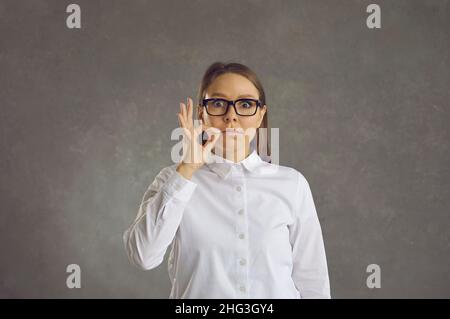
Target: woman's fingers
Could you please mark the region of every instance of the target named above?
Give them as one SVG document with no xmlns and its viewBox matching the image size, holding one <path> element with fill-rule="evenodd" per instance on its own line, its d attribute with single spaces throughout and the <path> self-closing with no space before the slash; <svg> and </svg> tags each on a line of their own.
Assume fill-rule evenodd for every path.
<svg viewBox="0 0 450 319">
<path fill-rule="evenodd" d="M 181 115 L 179 112 L 177 115 L 179 126 L 182 127 L 184 126 L 181 119 Z"/>
<path fill-rule="evenodd" d="M 202 124 L 194 128 L 195 134 L 196 137 L 204 132 L 206 132 L 208 137 L 209 138 L 214 135 L 216 135 L 217 140 L 220 137 L 221 131 L 218 129 L 212 126 L 209 126 L 205 124 Z"/>
<path fill-rule="evenodd" d="M 212 135 L 206 142 L 203 146 L 206 151 L 210 151 L 212 147 L 217 140 L 216 136 Z"/>
<path fill-rule="evenodd" d="M 202 123 L 200 124 L 202 125 L 197 128 L 201 131 L 205 131 L 208 133 L 210 132 L 208 131 L 214 128 L 206 124 Z"/>
<path fill-rule="evenodd" d="M 207 131 L 208 133 L 212 133 L 217 134 L 221 132 L 218 128 L 204 124 L 203 126 L 203 130 Z"/>
<path fill-rule="evenodd" d="M 191 137 L 193 133 L 195 137 L 198 135 L 203 131 L 211 127 L 208 126 L 203 124 L 196 126 L 194 126 L 193 121 L 193 101 L 189 96 L 187 99 L 187 103 L 180 102 L 180 110 L 179 119 L 181 126 L 182 126 L 190 132 Z"/>
<path fill-rule="evenodd" d="M 206 130 L 208 137 L 207 143 L 206 141 L 205 146 L 210 145 L 210 143 L 212 143 L 211 147 L 219 140 L 220 136 L 221 133 L 219 129 L 212 127 L 210 127 Z"/>
<path fill-rule="evenodd" d="M 179 113 L 178 115 L 178 119 L 181 127 L 185 128 L 186 126 L 184 119 L 182 115 L 182 114 Z"/>
<path fill-rule="evenodd" d="M 183 129 L 184 139 L 183 143 L 187 143 L 186 158 L 187 161 L 194 153 L 200 152 L 200 159 L 204 164 L 205 160 L 205 154 L 209 154 L 216 143 L 219 140 L 221 132 L 220 130 L 216 128 L 200 122 L 193 123 L 193 101 L 189 96 L 187 99 L 187 103 L 180 102 L 180 113 L 178 113 L 178 118 L 180 125 Z M 208 139 L 204 145 L 199 144 L 197 149 L 192 143 L 195 141 L 195 143 L 199 143 L 198 139 L 198 135 L 202 133 L 202 131 L 207 131 Z"/>
<path fill-rule="evenodd" d="M 184 114 L 186 121 L 189 119 L 189 115 L 188 117 L 189 111 L 189 103 L 187 99 L 186 101 L 188 102 L 184 103 L 183 102 L 184 108 Z"/>
<path fill-rule="evenodd" d="M 181 109 L 181 113 L 183 116 L 184 118 L 185 112 L 185 104 L 182 102 L 180 102 Z"/>
<path fill-rule="evenodd" d="M 193 102 L 191 98 L 189 96 L 188 98 L 188 120 L 189 118 L 192 122 L 193 108 Z"/>
<path fill-rule="evenodd" d="M 219 139 L 218 136 L 214 135 L 211 135 L 211 136 L 208 140 L 203 147 L 203 154 L 202 154 L 204 162 L 208 162 L 208 158 L 211 151 L 214 146 Z"/>
<path fill-rule="evenodd" d="M 221 132 L 220 130 L 216 128 L 211 126 L 207 126 L 206 129 L 203 130 L 206 131 L 206 132 L 208 136 L 216 136 L 216 138 L 219 138 L 221 134 Z"/>
<path fill-rule="evenodd" d="M 183 104 L 183 116 L 185 120 L 185 123 L 187 124 L 191 123 L 189 122 L 188 113 L 188 107 L 185 103 L 181 103 Z"/>
<path fill-rule="evenodd" d="M 189 129 L 190 127 L 191 129 L 192 125 L 189 121 L 188 119 L 186 105 L 182 102 L 180 102 L 181 110 L 182 110 L 181 115 L 182 118 L 184 122 L 185 127 Z"/>
</svg>

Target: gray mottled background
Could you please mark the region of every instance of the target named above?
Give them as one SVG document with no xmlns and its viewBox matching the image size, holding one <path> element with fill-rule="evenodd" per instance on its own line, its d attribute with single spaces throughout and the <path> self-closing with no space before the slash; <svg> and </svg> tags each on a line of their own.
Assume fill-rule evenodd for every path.
<svg viewBox="0 0 450 319">
<path fill-rule="evenodd" d="M 195 97 L 203 73 L 208 65 L 216 60 L 241 62 L 253 68 L 261 78 L 267 94 L 270 126 L 280 128 L 280 164 L 293 167 L 302 172 L 310 183 L 322 225 L 329 265 L 333 298 L 387 298 L 450 297 L 450 147 L 450 57 L 450 2 L 445 0 L 401 1 L 376 1 L 382 8 L 382 29 L 372 31 L 366 27 L 366 6 L 374 1 L 349 0 L 305 1 L 193 1 L 110 1 L 76 0 L 82 11 L 82 30 L 71 30 L 65 27 L 67 1 L 0 0 L 0 167 L 1 235 L 0 297 L 103 298 L 167 298 L 170 290 L 166 261 L 154 270 L 142 271 L 129 264 L 122 243 L 122 233 L 134 219 L 143 193 L 160 169 L 170 164 L 171 132 L 178 124 L 176 115 L 180 102 L 188 96 Z M 82 270 L 82 289 L 66 288 L 66 265 L 78 263 Z M 369 289 L 366 285 L 366 266 L 374 262 L 382 269 L 381 289 Z"/>
</svg>

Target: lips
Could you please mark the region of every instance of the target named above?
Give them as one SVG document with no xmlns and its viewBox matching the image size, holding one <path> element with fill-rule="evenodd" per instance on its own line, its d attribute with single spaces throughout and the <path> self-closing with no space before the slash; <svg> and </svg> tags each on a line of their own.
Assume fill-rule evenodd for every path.
<svg viewBox="0 0 450 319">
<path fill-rule="evenodd" d="M 227 129 L 229 130 L 224 130 L 221 132 L 228 134 L 241 134 L 245 133 L 241 130 L 231 129 Z"/>
</svg>

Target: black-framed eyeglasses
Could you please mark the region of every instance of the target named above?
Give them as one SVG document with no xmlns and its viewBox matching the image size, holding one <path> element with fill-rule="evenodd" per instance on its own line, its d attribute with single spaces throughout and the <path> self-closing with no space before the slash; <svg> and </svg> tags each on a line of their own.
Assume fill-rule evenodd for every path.
<svg viewBox="0 0 450 319">
<path fill-rule="evenodd" d="M 202 106 L 205 107 L 208 114 L 214 116 L 220 116 L 225 115 L 228 111 L 230 105 L 233 105 L 235 111 L 237 115 L 244 116 L 252 116 L 256 114 L 258 107 L 261 107 L 261 101 L 255 99 L 247 98 L 238 99 L 234 101 L 230 101 L 222 98 L 211 98 L 207 99 L 202 99 Z"/>
</svg>

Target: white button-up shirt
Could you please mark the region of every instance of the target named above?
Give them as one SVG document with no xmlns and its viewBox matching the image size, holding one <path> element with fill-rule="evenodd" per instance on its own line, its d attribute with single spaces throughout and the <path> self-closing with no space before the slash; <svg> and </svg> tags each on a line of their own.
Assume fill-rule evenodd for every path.
<svg viewBox="0 0 450 319">
<path fill-rule="evenodd" d="M 131 262 L 144 270 L 153 269 L 161 264 L 168 247 L 171 246 L 168 262 L 168 272 L 172 287 L 169 298 L 330 298 L 330 286 L 325 252 L 321 229 L 309 184 L 303 175 L 295 169 L 266 162 L 253 150 L 249 156 L 237 164 L 211 153 L 212 162 L 205 164 L 188 180 L 176 171 L 177 164 L 163 168 L 144 194 L 136 219 L 123 235 L 126 252 Z"/>
</svg>

